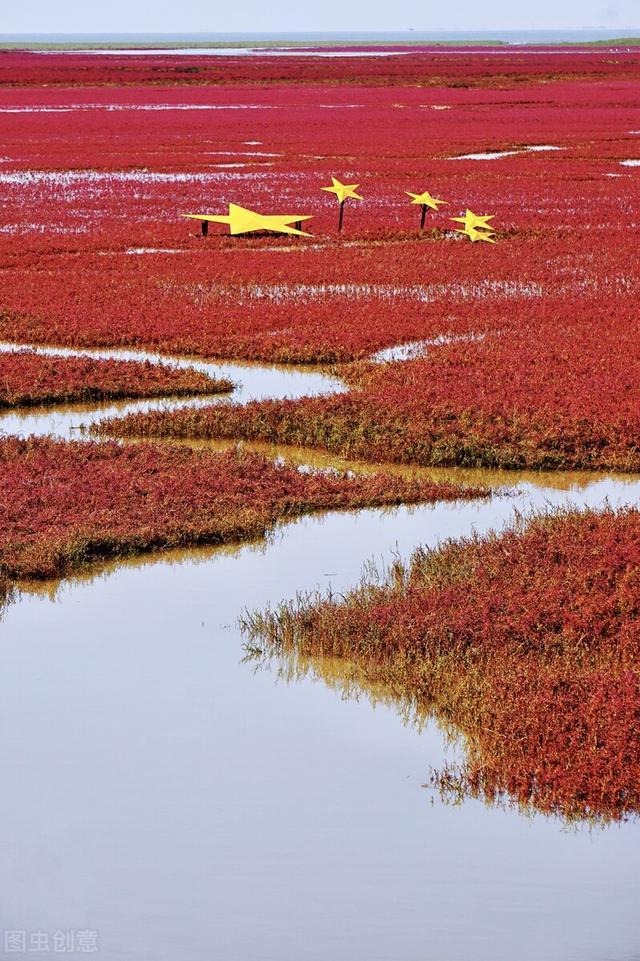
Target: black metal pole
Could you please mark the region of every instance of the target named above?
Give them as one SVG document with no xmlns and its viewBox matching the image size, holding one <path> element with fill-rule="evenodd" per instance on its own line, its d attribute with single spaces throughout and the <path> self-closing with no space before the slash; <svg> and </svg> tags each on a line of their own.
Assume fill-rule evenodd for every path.
<svg viewBox="0 0 640 961">
<path fill-rule="evenodd" d="M 427 207 L 424 203 L 422 206 L 422 210 L 420 228 L 424 230 L 426 215 Z"/>
<path fill-rule="evenodd" d="M 343 223 L 343 216 L 345 200 L 340 203 L 339 214 L 339 220 L 338 229 L 339 233 L 342 229 Z"/>
<path fill-rule="evenodd" d="M 209 221 L 203 220 L 201 222 L 201 233 L 203 237 L 206 237 L 208 234 Z"/>
</svg>

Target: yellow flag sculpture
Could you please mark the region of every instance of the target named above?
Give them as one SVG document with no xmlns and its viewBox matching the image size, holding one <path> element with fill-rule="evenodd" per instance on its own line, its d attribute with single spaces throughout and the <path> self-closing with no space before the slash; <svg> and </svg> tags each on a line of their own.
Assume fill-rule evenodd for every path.
<svg viewBox="0 0 640 961">
<path fill-rule="evenodd" d="M 463 233 L 473 242 L 483 241 L 490 243 L 496 243 L 495 236 L 495 232 L 489 222 L 494 219 L 494 215 L 490 215 L 480 216 L 467 209 L 464 217 L 454 217 L 450 220 L 464 224 L 462 228 L 455 228 L 457 232 Z"/>
<path fill-rule="evenodd" d="M 301 236 L 313 236 L 301 229 L 303 222 L 312 219 L 313 215 L 292 214 L 286 215 L 262 214 L 229 202 L 227 215 L 195 214 L 183 214 L 184 217 L 200 221 L 203 236 L 207 236 L 209 223 L 216 223 L 228 225 L 230 235 L 237 235 L 264 230 L 277 233 Z M 494 220 L 494 215 L 478 215 L 467 208 L 464 216 L 449 218 L 462 226 L 455 231 L 465 235 L 473 242 L 496 243 L 494 227 L 488 222 Z M 336 194 L 340 208 L 338 231 L 342 230 L 344 205 L 349 198 L 363 200 L 362 196 L 356 192 L 360 184 L 344 184 L 332 176 L 332 185 L 320 189 Z M 438 210 L 440 205 L 447 205 L 447 202 L 434 197 L 427 191 L 420 193 L 404 192 L 412 198 L 411 203 L 422 207 L 421 230 L 424 226 L 427 209 Z"/>
<path fill-rule="evenodd" d="M 448 203 L 432 196 L 428 191 L 418 194 L 407 191 L 404 192 L 412 198 L 411 204 L 420 205 L 422 209 L 421 216 L 420 229 L 424 229 L 426 216 L 427 208 L 438 211 L 439 205 L 448 205 Z"/>
<path fill-rule="evenodd" d="M 360 184 L 343 184 L 336 178 L 332 176 L 332 186 L 327 186 L 320 188 L 324 191 L 334 193 L 339 201 L 339 215 L 338 230 L 342 231 L 344 206 L 346 201 L 351 198 L 363 201 L 363 197 L 355 192 Z"/>
<path fill-rule="evenodd" d="M 218 223 L 228 225 L 231 236 L 263 230 L 271 231 L 276 233 L 289 234 L 301 236 L 312 236 L 300 229 L 302 223 L 307 220 L 312 219 L 312 215 L 264 215 L 229 202 L 229 214 L 223 215 L 184 214 L 183 217 L 199 220 L 202 225 L 202 235 L 207 236 L 209 223 Z"/>
<path fill-rule="evenodd" d="M 489 243 L 495 244 L 496 242 L 494 234 L 486 231 L 483 231 L 473 227 L 470 227 L 465 229 L 461 228 L 455 228 L 457 232 L 464 234 L 473 242 L 483 241 Z"/>
</svg>

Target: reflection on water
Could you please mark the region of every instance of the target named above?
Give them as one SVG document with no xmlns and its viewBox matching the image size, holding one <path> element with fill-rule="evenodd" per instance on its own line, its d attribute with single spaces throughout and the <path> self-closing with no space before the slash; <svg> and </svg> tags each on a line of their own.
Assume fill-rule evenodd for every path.
<svg viewBox="0 0 640 961">
<path fill-rule="evenodd" d="M 242 447 L 247 450 L 262 454 L 268 458 L 315 469 L 333 469 L 363 473 L 382 471 L 410 480 L 419 479 L 443 483 L 450 482 L 472 486 L 484 486 L 494 489 L 553 490 L 575 493 L 577 502 L 581 502 L 580 492 L 595 485 L 604 498 L 607 489 L 614 498 L 628 487 L 631 500 L 635 499 L 639 487 L 640 475 L 614 472 L 576 471 L 531 471 L 457 467 L 423 467 L 389 462 L 379 463 L 352 460 L 311 448 L 254 441 L 242 441 Z M 237 445 L 238 441 L 227 439 L 171 439 L 170 443 L 217 451 L 222 451 Z"/>
<path fill-rule="evenodd" d="M 309 958 L 433 961 L 467 959 L 475 961 L 598 961 L 606 957 L 630 957 L 640 939 L 640 906 L 636 880 L 640 835 L 635 824 L 595 833 L 564 833 L 555 822 L 488 808 L 475 800 L 453 809 L 423 788 L 428 771 L 456 755 L 435 725 L 404 725 L 383 695 L 349 701 L 332 666 L 288 684 L 242 661 L 243 639 L 236 624 L 243 611 L 277 604 L 301 591 L 354 586 L 366 557 L 408 556 L 417 545 L 506 523 L 514 508 L 510 497 L 492 501 L 353 512 L 297 520 L 262 545 L 208 551 L 104 567 L 90 579 L 67 582 L 52 601 L 46 594 L 23 595 L 0 623 L 0 671 L 4 686 L 0 710 L 0 846 L 4 860 L 0 894 L 7 929 L 98 929 L 102 956 L 112 961 L 204 961 L 211 958 L 299 960 Z M 547 489 L 546 495 L 562 500 L 564 493 Z"/>
<path fill-rule="evenodd" d="M 184 565 L 195 566 L 208 563 L 217 555 L 233 557 L 247 550 L 264 553 L 268 541 L 275 535 L 270 531 L 261 537 L 244 539 L 240 542 L 206 545 L 187 548 L 168 548 L 156 553 L 146 553 L 126 555 L 118 558 L 99 559 L 88 562 L 80 569 L 67 576 L 38 579 L 22 580 L 17 583 L 21 593 L 45 597 L 52 601 L 59 600 L 61 596 L 79 586 L 89 584 L 96 580 L 103 580 L 123 569 L 149 569 L 159 565 L 171 565 L 175 567 Z"/>
<path fill-rule="evenodd" d="M 294 650 L 281 651 L 273 655 L 249 641 L 244 644 L 245 656 L 243 662 L 250 665 L 257 671 L 266 671 L 272 675 L 276 681 L 288 684 L 299 684 L 305 681 L 320 682 L 343 700 L 359 702 L 365 700 L 373 708 L 391 709 L 396 714 L 403 725 L 424 732 L 431 718 L 430 713 L 406 693 L 391 691 L 387 685 L 373 680 L 355 663 L 343 658 L 331 657 L 313 657 Z M 447 746 L 454 746 L 459 740 L 458 731 L 441 723 L 437 724 L 446 737 Z"/>
<path fill-rule="evenodd" d="M 7 579 L 5 579 L 0 573 L 0 620 L 2 619 L 5 608 L 15 599 L 15 590 L 13 584 Z"/>
<path fill-rule="evenodd" d="M 334 633 L 307 631 L 305 611 L 316 613 L 323 624 L 323 597 L 317 595 L 273 610 L 250 612 L 240 620 L 245 638 L 245 661 L 257 670 L 267 671 L 286 684 L 297 684 L 309 678 L 323 683 L 344 700 L 366 701 L 372 706 L 393 709 L 402 723 L 423 732 L 431 721 L 442 735 L 446 756 L 440 767 L 430 767 L 425 788 L 438 792 L 441 802 L 458 805 L 476 800 L 530 817 L 540 814 L 555 818 L 565 828 L 602 830 L 622 821 L 639 821 L 640 809 L 628 777 L 624 787 L 614 785 L 601 771 L 596 775 L 598 751 L 590 739 L 576 736 L 570 749 L 562 741 L 567 731 L 580 732 L 587 723 L 579 704 L 567 698 L 563 712 L 547 703 L 541 730 L 515 720 L 505 724 L 483 709 L 483 686 L 491 692 L 493 680 L 461 661 L 461 654 L 426 653 L 419 666 L 389 657 L 386 664 L 361 652 L 355 658 L 308 653 L 323 648 L 322 637 L 326 638 L 325 650 L 333 647 Z M 618 766 L 622 756 L 631 764 L 635 753 L 634 729 L 621 717 L 614 748 L 620 780 L 626 768 Z M 501 674 L 509 677 L 507 691 L 526 694 L 523 703 L 535 697 L 534 689 L 507 660 L 502 665 Z M 609 726 L 601 731 L 601 750 L 612 750 Z M 385 584 L 388 579 L 367 571 L 367 583 Z M 553 752 L 553 787 L 549 785 L 548 751 Z M 592 785 L 585 784 L 584 775 L 591 770 Z M 607 726 L 616 723 L 608 715 Z"/>
</svg>

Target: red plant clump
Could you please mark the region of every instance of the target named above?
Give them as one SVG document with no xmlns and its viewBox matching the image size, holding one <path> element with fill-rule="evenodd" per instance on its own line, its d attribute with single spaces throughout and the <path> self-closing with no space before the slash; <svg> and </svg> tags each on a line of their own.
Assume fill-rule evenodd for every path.
<svg viewBox="0 0 640 961">
<path fill-rule="evenodd" d="M 0 575 L 7 577 L 47 577 L 60 575 L 92 559 L 127 555 L 141 551 L 245 539 L 263 535 L 280 519 L 318 510 L 489 496 L 485 489 L 406 480 L 387 474 L 356 476 L 343 473 L 301 472 L 292 467 L 277 465 L 261 456 L 230 451 L 221 454 L 151 445 L 122 446 L 115 443 L 63 442 L 45 438 L 23 440 L 8 438 L 0 440 Z"/>
<path fill-rule="evenodd" d="M 434 774 L 433 781 L 446 795 L 508 800 L 568 818 L 618 819 L 640 810 L 640 511 L 628 509 L 618 512 L 570 512 L 537 517 L 526 526 L 499 535 L 447 543 L 435 550 L 418 550 L 408 571 L 396 567 L 386 583 L 367 582 L 344 598 L 313 598 L 248 618 L 245 626 L 253 638 L 266 642 L 269 653 L 343 658 L 356 666 L 361 681 L 384 685 L 464 734 L 467 761 Z"/>
<path fill-rule="evenodd" d="M 347 458 L 427 465 L 447 465 L 542 469 L 599 469 L 640 470 L 640 403 L 636 387 L 640 377 L 634 302 L 628 297 L 623 318 L 619 314 L 620 298 L 612 309 L 603 307 L 598 327 L 576 320 L 559 328 L 554 320 L 553 304 L 542 320 L 532 306 L 518 317 L 522 328 L 431 346 L 424 358 L 398 363 L 364 365 L 349 372 L 355 384 L 351 392 L 320 397 L 255 402 L 242 406 L 227 403 L 197 410 L 137 414 L 100 423 L 96 431 L 121 436 L 191 438 L 227 437 L 323 448 Z M 538 336 L 532 337 L 533 326 L 538 324 Z"/>
<path fill-rule="evenodd" d="M 192 369 L 184 369 L 147 362 L 126 361 L 68 356 L 52 356 L 39 354 L 32 351 L 0 351 L 0 408 L 131 397 L 175 396 L 222 393 L 233 390 L 233 383 L 225 379 L 215 379 Z"/>
</svg>

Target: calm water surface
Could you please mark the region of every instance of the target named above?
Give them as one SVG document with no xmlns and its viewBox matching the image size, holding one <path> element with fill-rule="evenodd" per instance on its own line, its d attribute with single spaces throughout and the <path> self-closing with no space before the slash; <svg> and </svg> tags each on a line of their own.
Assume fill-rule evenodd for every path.
<svg viewBox="0 0 640 961">
<path fill-rule="evenodd" d="M 404 725 L 394 706 L 344 698 L 337 689 L 310 678 L 287 684 L 271 671 L 245 663 L 237 620 L 246 608 L 258 608 L 318 587 L 344 591 L 358 580 L 366 559 L 409 554 L 415 546 L 507 523 L 514 509 L 565 503 L 613 504 L 640 500 L 640 479 L 581 475 L 507 476 L 517 482 L 517 496 L 478 502 L 317 516 L 281 527 L 269 542 L 167 555 L 96 568 L 71 582 L 32 588 L 7 610 L 0 626 L 0 769 L 4 775 L 0 803 L 0 928 L 30 932 L 86 929 L 99 932 L 99 956 L 112 961 L 355 961 L 633 961 L 640 953 L 639 830 L 635 823 L 598 831 L 564 830 L 557 821 L 489 808 L 476 801 L 449 808 L 423 786 L 430 769 L 454 754 L 434 724 L 421 731 Z M 246 395 L 259 388 L 260 368 L 242 368 Z M 28 431 L 31 414 L 0 422 Z M 289 391 L 283 379 L 271 393 Z M 501 485 L 506 475 L 485 475 Z"/>
</svg>

